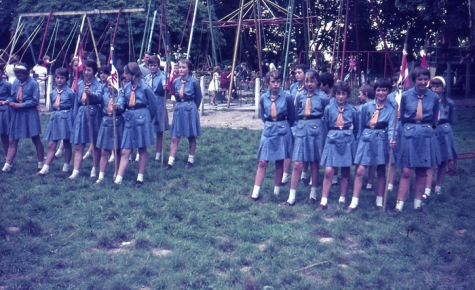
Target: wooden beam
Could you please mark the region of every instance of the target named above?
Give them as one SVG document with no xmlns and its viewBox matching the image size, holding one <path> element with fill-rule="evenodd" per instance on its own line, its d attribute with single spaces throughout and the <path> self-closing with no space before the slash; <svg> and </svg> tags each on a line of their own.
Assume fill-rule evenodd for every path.
<svg viewBox="0 0 475 290">
<path fill-rule="evenodd" d="M 119 13 L 120 9 L 105 10 L 95 9 L 97 10 L 83 11 L 72 11 L 54 12 L 50 15 L 55 16 L 69 16 L 82 15 L 87 14 L 85 15 L 104 14 L 115 14 Z M 32 17 L 47 16 L 51 13 L 49 12 L 42 12 L 38 13 L 28 13 L 20 14 L 21 17 Z M 133 8 L 129 9 L 122 9 L 121 13 L 132 13 L 145 12 L 145 8 Z"/>
</svg>

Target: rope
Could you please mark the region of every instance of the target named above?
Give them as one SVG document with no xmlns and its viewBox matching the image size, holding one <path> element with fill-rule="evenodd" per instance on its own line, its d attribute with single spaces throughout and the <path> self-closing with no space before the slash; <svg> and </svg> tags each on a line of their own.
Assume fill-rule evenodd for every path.
<svg viewBox="0 0 475 290">
<path fill-rule="evenodd" d="M 38 26 L 35 30 L 27 39 L 17 52 L 19 53 L 21 49 L 22 49 L 26 46 L 29 46 L 32 42 L 33 40 L 39 32 L 40 30 L 40 26 Z M 26 48 L 20 58 L 20 62 L 21 61 L 23 57 L 27 50 Z"/>
<path fill-rule="evenodd" d="M 54 34 L 57 33 L 57 30 L 59 22 L 59 18 L 57 18 L 55 24 L 53 28 L 53 32 L 52 35 L 56 35 Z M 55 37 L 51 37 L 49 43 L 48 41 L 48 45 L 45 51 L 45 56 L 48 53 L 49 49 L 54 38 Z"/>
<path fill-rule="evenodd" d="M 73 37 L 71 36 L 75 35 L 79 25 L 79 24 L 77 20 L 73 28 L 73 29 L 67 39 L 66 41 L 67 43 L 69 38 L 70 38 L 69 43 L 67 47 L 66 51 L 69 51 L 69 49 L 73 41 Z M 63 67 L 67 58 L 66 57 L 63 59 L 63 63 L 62 65 Z"/>
<path fill-rule="evenodd" d="M 103 47 L 106 41 L 107 37 L 104 37 L 104 35 L 107 36 L 109 28 L 110 28 L 111 24 L 111 22 L 109 21 L 106 26 L 106 27 L 100 37 L 97 42 L 97 45 L 99 45 L 99 44 L 103 38 L 103 41 L 100 47 L 99 51 L 102 52 Z M 106 32 L 107 30 L 107 34 Z"/>
<path fill-rule="evenodd" d="M 190 16 L 192 4 L 193 4 L 193 0 L 190 0 L 190 3 L 187 16 L 183 30 L 182 37 L 180 43 L 179 48 L 182 48 L 182 44 L 183 42 L 186 29 L 187 25 L 188 25 L 188 21 Z"/>
<path fill-rule="evenodd" d="M 39 59 L 41 59 L 44 46 L 45 40 L 46 40 L 46 36 L 49 26 L 50 20 L 52 15 L 52 11 L 51 10 L 48 16 L 46 25 L 41 46 L 40 51 L 38 58 Z"/>
<path fill-rule="evenodd" d="M 18 54 L 24 47 L 30 44 L 32 40 L 38 33 L 40 29 L 40 25 L 43 23 L 41 21 L 40 23 L 35 29 L 32 34 L 28 37 L 21 47 L 14 53 L 11 55 L 16 54 Z M 22 33 L 24 27 L 21 30 Z M 23 52 L 22 57 L 24 54 Z M 18 40 L 19 36 L 17 39 Z M 16 41 L 15 44 L 16 46 Z M 20 33 L 19 35 L 21 35 Z M 21 61 L 21 58 L 20 59 Z"/>
</svg>

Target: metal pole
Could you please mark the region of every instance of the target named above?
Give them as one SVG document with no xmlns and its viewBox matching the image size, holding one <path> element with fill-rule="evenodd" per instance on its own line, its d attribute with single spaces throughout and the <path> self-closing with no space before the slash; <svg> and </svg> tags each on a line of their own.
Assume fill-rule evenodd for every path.
<svg viewBox="0 0 475 290">
<path fill-rule="evenodd" d="M 147 51 L 151 51 L 151 44 L 152 38 L 155 22 L 155 21 L 157 14 L 157 10 L 155 10 L 154 13 L 151 26 L 149 38 L 147 49 Z"/>
<path fill-rule="evenodd" d="M 212 51 L 213 59 L 214 61 L 213 66 L 215 66 L 218 64 L 217 60 L 216 47 L 214 38 L 214 34 L 212 21 L 211 10 L 211 1 L 209 1 L 207 5 L 208 9 L 209 23 L 212 45 Z"/>
<path fill-rule="evenodd" d="M 295 5 L 295 0 L 292 0 L 292 2 L 290 14 L 290 23 L 289 27 L 287 44 L 285 57 L 284 70 L 283 75 L 283 79 L 284 85 L 286 79 L 288 62 L 288 58 L 290 43 L 292 29 L 293 23 L 293 17 Z"/>
<path fill-rule="evenodd" d="M 344 70 L 345 60 L 346 46 L 347 34 L 348 20 L 349 4 L 349 0 L 347 0 L 346 13 L 345 19 L 344 38 L 342 55 L 342 59 L 340 72 L 340 80 L 343 81 L 344 77 Z"/>
<path fill-rule="evenodd" d="M 190 32 L 189 42 L 188 45 L 186 59 L 189 59 L 191 47 L 192 40 L 193 36 L 193 32 L 195 27 L 196 18 L 198 5 L 198 0 L 196 0 L 195 3 L 194 12 L 191 29 Z"/>
<path fill-rule="evenodd" d="M 151 6 L 151 0 L 149 0 L 148 5 L 148 7 L 147 12 L 145 25 L 144 30 L 144 34 L 142 40 L 141 48 L 139 57 L 140 57 L 141 60 L 143 56 L 143 50 L 145 42 L 147 30 L 148 28 L 149 17 Z"/>
<path fill-rule="evenodd" d="M 8 59 L 9 61 L 13 53 L 14 46 L 16 45 L 17 39 L 19 36 L 19 28 L 22 16 L 20 14 L 19 18 L 15 32 L 13 39 L 12 45 L 10 51 L 9 57 Z"/>
<path fill-rule="evenodd" d="M 236 36 L 235 42 L 233 59 L 232 68 L 232 74 L 234 73 L 236 65 L 237 53 L 239 46 L 239 41 L 241 29 L 243 12 L 244 4 L 244 0 L 241 0 L 241 2 L 239 18 Z M 232 95 L 232 90 L 234 82 L 234 77 L 230 77 L 230 84 L 229 88 L 228 93 L 227 107 L 229 108 Z"/>
</svg>

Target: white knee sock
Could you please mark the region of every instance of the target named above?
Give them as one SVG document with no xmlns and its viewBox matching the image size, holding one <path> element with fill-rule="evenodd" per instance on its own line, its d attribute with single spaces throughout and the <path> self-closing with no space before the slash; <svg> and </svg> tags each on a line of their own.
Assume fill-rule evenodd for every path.
<svg viewBox="0 0 475 290">
<path fill-rule="evenodd" d="M 352 200 L 349 207 L 351 208 L 355 208 L 357 207 L 359 202 L 359 198 L 357 197 L 352 197 Z"/>
<path fill-rule="evenodd" d="M 254 185 L 253 191 L 251 197 L 253 198 L 257 198 L 259 196 L 260 186 Z"/>
<path fill-rule="evenodd" d="M 421 207 L 422 205 L 422 200 L 416 199 L 414 199 L 414 209 L 417 209 Z"/>
<path fill-rule="evenodd" d="M 44 164 L 42 168 L 39 172 L 41 174 L 47 174 L 49 171 L 49 165 Z"/>
<path fill-rule="evenodd" d="M 137 177 L 137 181 L 143 182 L 144 175 L 139 173 Z"/>
<path fill-rule="evenodd" d="M 189 155 L 188 158 L 188 162 L 193 164 L 194 162 L 194 155 Z"/>
<path fill-rule="evenodd" d="M 289 197 L 288 198 L 287 203 L 292 204 L 296 203 L 295 202 L 296 196 L 296 190 L 294 189 L 290 189 Z"/>
<path fill-rule="evenodd" d="M 174 164 L 175 158 L 171 156 L 170 156 L 168 160 L 168 165 L 173 166 Z"/>
<path fill-rule="evenodd" d="M 321 200 L 320 204 L 326 206 L 328 201 L 329 200 L 325 197 L 322 197 Z"/>
<path fill-rule="evenodd" d="M 274 186 L 274 194 L 275 196 L 279 196 L 280 192 L 280 186 Z"/>
<path fill-rule="evenodd" d="M 310 198 L 312 198 L 316 200 L 317 198 L 317 187 L 311 187 L 310 196 Z"/>
<path fill-rule="evenodd" d="M 63 171 L 64 172 L 68 172 L 69 170 L 69 164 L 68 163 L 64 163 L 63 166 L 62 172 Z"/>
<path fill-rule="evenodd" d="M 381 196 L 377 196 L 376 199 L 376 206 L 381 207 L 383 206 L 383 197 Z"/>
<path fill-rule="evenodd" d="M 402 211 L 404 205 L 404 201 L 397 200 L 396 206 L 396 210 L 397 209 L 400 211 Z"/>
</svg>

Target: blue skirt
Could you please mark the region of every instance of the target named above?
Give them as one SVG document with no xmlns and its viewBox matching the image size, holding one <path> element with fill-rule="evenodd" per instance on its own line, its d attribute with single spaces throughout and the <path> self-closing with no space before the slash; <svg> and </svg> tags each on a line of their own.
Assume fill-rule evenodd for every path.
<svg viewBox="0 0 475 290">
<path fill-rule="evenodd" d="M 0 135 L 8 135 L 9 133 L 10 122 L 11 114 L 11 108 L 7 105 L 3 105 L 5 106 L 0 106 Z"/>
<path fill-rule="evenodd" d="M 362 133 L 358 142 L 357 147 L 354 163 L 357 164 L 367 166 L 388 164 L 389 160 L 389 152 L 390 148 L 387 130 L 383 129 L 371 129 L 365 128 Z"/>
<path fill-rule="evenodd" d="M 322 155 L 324 144 L 324 134 L 323 123 L 321 119 L 314 119 L 310 120 L 299 120 L 295 127 L 294 136 L 295 137 L 294 142 L 292 158 L 293 161 L 314 162 L 320 161 Z"/>
<path fill-rule="evenodd" d="M 407 123 L 401 127 L 401 135 L 398 147 L 397 165 L 403 168 L 428 167 L 432 167 L 440 164 L 440 158 L 437 146 L 437 139 L 436 132 L 430 124 L 419 124 Z"/>
<path fill-rule="evenodd" d="M 151 121 L 150 113 L 148 108 L 139 108 L 141 109 L 128 110 L 122 115 L 125 123 L 120 148 L 125 149 L 129 149 L 142 148 L 150 146 L 154 144 L 153 127 Z"/>
<path fill-rule="evenodd" d="M 114 137 L 113 120 L 113 116 L 103 116 L 102 122 L 98 134 L 96 147 L 101 149 L 110 150 L 114 150 Z M 116 149 L 120 149 L 124 127 L 124 118 L 120 115 L 116 115 Z"/>
<path fill-rule="evenodd" d="M 73 127 L 72 110 L 61 110 L 59 111 L 53 111 L 50 119 L 45 133 L 43 139 L 48 141 L 69 140 L 71 137 L 71 132 L 73 131 Z"/>
<path fill-rule="evenodd" d="M 190 137 L 201 136 L 201 130 L 200 121 L 197 108 L 195 102 L 177 102 L 175 108 L 173 115 L 171 135 L 173 137 Z"/>
<path fill-rule="evenodd" d="M 437 126 L 436 130 L 439 152 L 440 158 L 440 162 L 443 162 L 456 159 L 458 155 L 457 152 L 456 144 L 451 125 L 449 123 L 445 123 Z"/>
<path fill-rule="evenodd" d="M 356 148 L 356 144 L 352 130 L 330 130 L 327 134 L 327 139 L 326 139 L 322 155 L 321 165 L 327 167 L 347 167 L 352 166 L 355 155 Z"/>
<path fill-rule="evenodd" d="M 90 143 L 91 141 L 88 121 L 87 106 L 80 106 L 76 117 L 74 121 L 74 128 L 73 133 L 71 139 L 71 143 L 76 144 L 81 144 Z M 98 105 L 89 105 L 91 118 L 93 138 L 94 142 L 96 142 L 99 129 L 102 119 L 102 111 Z"/>
<path fill-rule="evenodd" d="M 41 126 L 38 112 L 37 107 L 30 107 L 26 108 L 12 109 L 11 112 L 11 119 L 9 131 L 9 137 L 12 139 L 19 139 L 30 138 L 41 134 Z"/>
<path fill-rule="evenodd" d="M 164 97 L 158 97 L 157 100 L 158 109 L 154 119 L 153 122 L 154 131 L 155 133 L 162 132 L 168 130 L 169 130 L 169 126 L 168 113 L 166 109 L 164 101 Z"/>
<path fill-rule="evenodd" d="M 293 139 L 291 131 L 290 126 L 287 120 L 274 122 L 266 121 L 264 127 L 260 141 L 259 149 L 257 155 L 257 159 L 269 161 L 282 160 L 286 158 L 290 158 L 292 154 L 293 146 Z"/>
</svg>

